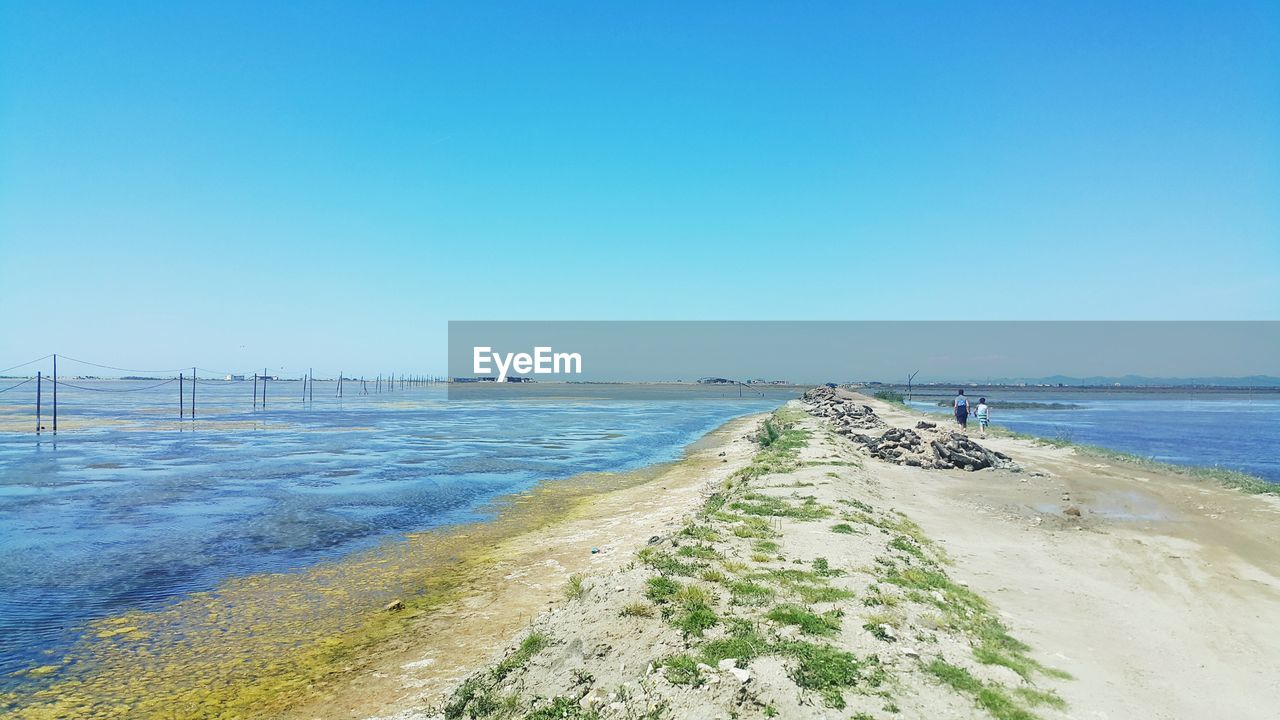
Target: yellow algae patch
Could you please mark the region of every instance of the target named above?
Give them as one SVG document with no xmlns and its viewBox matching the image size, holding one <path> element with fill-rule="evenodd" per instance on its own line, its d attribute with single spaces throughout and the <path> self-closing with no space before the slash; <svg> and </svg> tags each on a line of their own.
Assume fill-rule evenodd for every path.
<svg viewBox="0 0 1280 720">
<path fill-rule="evenodd" d="M 14 720 L 138 718 L 228 720 L 279 717 L 338 686 L 340 681 L 371 666 L 384 649 L 413 637 L 415 625 L 439 606 L 467 596 L 484 572 L 516 538 L 549 524 L 582 514 L 593 499 L 603 494 L 643 484 L 681 462 L 625 473 L 595 473 L 543 484 L 497 504 L 494 521 L 419 533 L 297 572 L 263 574 L 230 579 L 212 591 L 194 594 L 156 611 L 128 613 L 91 623 L 82 639 L 46 677 L 46 685 L 31 694 L 0 696 L 0 716 Z M 383 609 L 395 599 L 403 602 L 402 610 Z"/>
</svg>

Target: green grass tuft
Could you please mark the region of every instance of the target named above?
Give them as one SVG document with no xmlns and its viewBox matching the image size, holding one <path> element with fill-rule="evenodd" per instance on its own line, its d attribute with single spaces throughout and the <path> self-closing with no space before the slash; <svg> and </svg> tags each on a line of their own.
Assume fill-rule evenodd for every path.
<svg viewBox="0 0 1280 720">
<path fill-rule="evenodd" d="M 767 618 L 786 625 L 798 626 L 802 633 L 813 635 L 832 635 L 839 631 L 841 625 L 838 611 L 832 611 L 822 614 L 818 614 L 802 606 L 791 604 L 785 604 L 774 607 L 766 614 Z"/>
</svg>

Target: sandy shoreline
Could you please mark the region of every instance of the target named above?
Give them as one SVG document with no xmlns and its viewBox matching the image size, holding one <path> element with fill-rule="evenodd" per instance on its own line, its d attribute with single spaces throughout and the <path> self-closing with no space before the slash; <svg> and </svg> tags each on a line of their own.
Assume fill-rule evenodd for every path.
<svg viewBox="0 0 1280 720">
<path fill-rule="evenodd" d="M 644 482 L 594 496 L 562 521 L 507 538 L 486 552 L 482 568 L 472 576 L 462 597 L 425 617 L 370 663 L 367 669 L 324 695 L 289 712 L 290 718 L 359 718 L 440 703 L 453 686 L 494 657 L 540 613 L 563 598 L 566 579 L 573 573 L 605 574 L 620 569 L 653 535 L 668 535 L 676 529 L 681 518 L 704 500 L 708 493 L 749 460 L 755 445 L 745 437 L 762 416 L 752 415 L 730 421 L 688 446 L 682 460 L 643 469 Z"/>
<path fill-rule="evenodd" d="M 1018 438 L 988 437 L 980 443 L 1014 458 L 1022 470 L 929 470 L 875 461 L 819 419 L 806 415 L 796 423 L 810 438 L 786 470 L 722 484 L 727 472 L 689 483 L 665 503 L 662 526 L 695 528 L 703 569 L 683 575 L 652 559 L 654 553 L 676 556 L 679 543 L 666 540 L 629 563 L 655 526 L 619 521 L 605 560 L 569 566 L 557 558 L 537 580 L 503 598 L 530 597 L 529 610 L 547 609 L 527 629 L 521 621 L 493 625 L 468 663 L 446 665 L 421 648 L 405 649 L 398 673 L 370 679 L 356 693 L 341 692 L 323 709 L 310 706 L 297 717 L 527 717 L 545 710 L 562 717 L 782 717 L 1129 718 L 1270 717 L 1280 686 L 1280 501 Z M 767 589 L 772 602 L 809 610 L 831 627 L 817 641 L 739 597 L 736 584 L 828 567 L 834 569 L 809 588 L 784 582 Z M 760 499 L 736 507 L 790 508 L 768 521 L 768 539 L 742 538 L 743 514 L 692 510 L 714 485 Z M 756 626 L 762 656 L 737 661 L 746 683 L 707 663 L 680 679 L 682 657 L 716 659 L 706 648 L 732 640 L 744 623 Z M 717 623 L 694 637 L 674 630 L 684 616 L 652 595 L 652 578 L 667 577 L 688 593 L 706 597 Z M 806 640 L 858 658 L 858 672 L 823 690 L 804 684 Z M 969 596 L 1013 637 L 992 660 L 988 629 L 973 630 Z M 913 427 L 924 415 L 857 395 L 892 427 Z M 579 595 L 567 601 L 552 585 L 576 569 L 586 569 Z M 580 540 L 583 526 L 539 530 L 547 546 Z M 914 570 L 949 577 L 924 594 L 902 579 Z M 479 650 L 500 647 L 505 632 L 506 661 L 483 668 Z M 743 466 L 751 450 L 738 443 L 723 469 Z M 541 644 L 527 654 L 516 643 L 531 631 Z M 632 616 L 648 603 L 665 618 Z M 540 551 L 532 545 L 522 562 L 536 567 Z M 851 534 L 833 534 L 833 523 L 852 526 Z M 806 593 L 825 587 L 837 600 Z M 597 508 L 607 513 L 626 504 L 612 502 Z"/>
<path fill-rule="evenodd" d="M 95 621 L 87 629 L 87 640 L 55 663 L 36 669 L 52 684 L 29 695 L 0 696 L 0 718 L 138 718 L 351 717 L 380 710 L 390 703 L 415 702 L 487 659 L 515 632 L 558 596 L 566 574 L 592 567 L 611 567 L 633 553 L 632 539 L 663 531 L 710 484 L 717 483 L 752 452 L 743 436 L 754 417 L 733 419 L 686 448 L 681 459 L 622 473 L 593 473 L 548 482 L 496 501 L 492 520 L 419 533 L 300 571 L 238 577 L 152 612 L 132 612 Z M 404 608 L 388 612 L 383 605 L 402 600 Z"/>
</svg>

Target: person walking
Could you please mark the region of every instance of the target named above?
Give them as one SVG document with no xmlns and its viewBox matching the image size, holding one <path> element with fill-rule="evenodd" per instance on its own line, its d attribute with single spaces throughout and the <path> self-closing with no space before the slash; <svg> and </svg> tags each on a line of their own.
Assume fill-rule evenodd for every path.
<svg viewBox="0 0 1280 720">
<path fill-rule="evenodd" d="M 965 396 L 963 389 L 959 389 L 958 394 L 953 401 L 953 407 L 954 415 L 956 420 L 962 428 L 967 428 L 968 408 L 968 400 Z"/>
<path fill-rule="evenodd" d="M 989 408 L 985 397 L 981 397 L 975 409 L 975 416 L 979 424 L 982 436 L 985 438 L 985 431 L 989 424 Z"/>
</svg>

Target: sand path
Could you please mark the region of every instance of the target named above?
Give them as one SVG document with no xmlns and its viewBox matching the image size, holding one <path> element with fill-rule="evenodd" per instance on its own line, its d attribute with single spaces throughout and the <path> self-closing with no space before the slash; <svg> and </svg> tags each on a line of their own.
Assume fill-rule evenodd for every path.
<svg viewBox="0 0 1280 720">
<path fill-rule="evenodd" d="M 1045 662 L 1073 673 L 1077 680 L 1060 686 L 1072 717 L 1098 719 L 1280 718 L 1280 498 L 1246 495 L 1201 481 L 1150 471 L 1020 439 L 989 438 L 981 442 L 1014 457 L 1026 469 L 1020 476 L 997 472 L 926 471 L 880 463 L 868 467 L 888 501 L 913 518 L 954 556 L 953 575 L 995 603 L 1016 635 L 1030 643 Z M 882 402 L 863 400 L 894 425 L 911 426 L 920 416 Z M 1069 505 L 1082 511 L 1079 521 L 1063 514 Z"/>
</svg>

